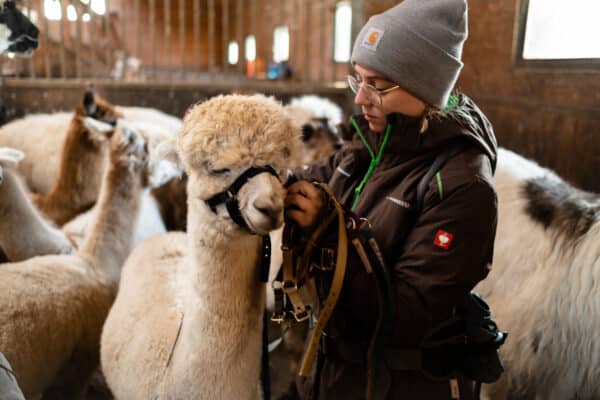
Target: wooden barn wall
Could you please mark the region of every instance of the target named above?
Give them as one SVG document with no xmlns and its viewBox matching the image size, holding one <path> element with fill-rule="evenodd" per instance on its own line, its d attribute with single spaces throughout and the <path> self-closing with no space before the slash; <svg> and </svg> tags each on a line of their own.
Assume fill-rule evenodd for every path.
<svg viewBox="0 0 600 400">
<path fill-rule="evenodd" d="M 102 96 L 114 104 L 128 106 L 152 107 L 177 116 L 182 117 L 189 106 L 193 104 L 219 94 L 234 93 L 243 93 L 247 94 L 260 93 L 273 96 L 285 103 L 295 96 L 306 94 L 316 94 L 330 99 L 347 110 L 351 108 L 352 98 L 348 96 L 347 90 L 316 86 L 293 84 L 267 84 L 260 82 L 248 83 L 243 88 L 234 83 L 226 84 L 222 83 L 197 85 L 191 84 L 113 83 L 106 82 L 96 84 L 95 89 Z M 12 81 L 4 85 L 0 84 L 0 125 L 14 119 L 33 113 L 72 110 L 81 101 L 85 86 L 82 82 L 58 82 Z"/>
<path fill-rule="evenodd" d="M 470 12 L 470 32 L 463 56 L 465 66 L 458 84 L 460 89 L 474 98 L 492 122 L 500 145 L 513 150 L 557 171 L 561 176 L 584 189 L 600 192 L 600 180 L 596 174 L 600 169 L 600 68 L 588 71 L 535 69 L 514 66 L 515 41 L 520 5 L 518 0 L 495 1 L 483 0 L 469 0 Z"/>
<path fill-rule="evenodd" d="M 500 145 L 516 151 L 556 171 L 567 180 L 585 189 L 600 192 L 600 180 L 595 175 L 600 166 L 600 70 L 542 70 L 515 66 L 515 52 L 520 0 L 495 1 L 469 0 L 470 14 L 470 30 L 463 56 L 465 65 L 457 87 L 474 98 L 493 123 Z M 170 85 L 139 82 L 134 84 L 100 84 L 100 91 L 116 103 L 153 106 L 180 116 L 186 106 L 210 94 L 244 90 L 274 92 L 284 99 L 298 93 L 319 93 L 339 101 L 346 111 L 350 111 L 352 98 L 348 91 L 320 85 L 321 80 L 343 80 L 348 71 L 348 64 L 335 64 L 332 59 L 333 13 L 336 0 L 254 0 L 243 2 L 244 37 L 251 32 L 251 4 L 255 3 L 259 12 L 257 17 L 258 57 L 265 63 L 272 61 L 272 29 L 283 21 L 290 27 L 290 64 L 297 78 L 307 77 L 312 83 L 278 82 L 273 86 L 259 82 L 239 84 L 207 85 L 188 84 Z M 80 83 L 46 84 L 4 82 L 0 84 L 0 98 L 5 105 L 3 117 L 0 109 L 0 122 L 28 112 L 70 108 L 82 87 Z M 148 58 L 152 45 L 159 49 L 156 63 L 160 68 L 168 58 L 179 59 L 176 0 L 171 0 L 172 47 L 167 47 L 149 40 L 149 32 L 145 31 L 140 42 L 145 64 L 153 62 Z M 388 0 L 365 1 L 365 17 L 380 12 L 398 2 Z M 222 60 L 221 18 L 217 15 L 215 57 L 217 63 Z M 206 24 L 202 23 L 201 64 L 205 68 L 208 60 Z M 163 39 L 161 12 L 157 9 L 157 43 Z M 231 17 L 229 38 L 237 37 L 235 18 Z M 128 50 L 135 54 L 138 41 L 134 38 L 128 45 Z M 235 0 L 229 0 L 229 15 L 236 15 Z M 147 2 L 141 1 L 143 19 L 148 17 Z M 132 4 L 126 0 L 111 0 L 111 10 L 122 2 Z M 189 67 L 194 62 L 189 53 L 182 63 Z M 216 13 L 221 14 L 222 0 L 216 0 Z M 194 41 L 187 36 L 186 49 Z M 192 25 L 186 13 L 186 25 Z M 206 9 L 201 17 L 206 21 Z M 133 20 L 127 29 L 135 27 Z"/>
</svg>

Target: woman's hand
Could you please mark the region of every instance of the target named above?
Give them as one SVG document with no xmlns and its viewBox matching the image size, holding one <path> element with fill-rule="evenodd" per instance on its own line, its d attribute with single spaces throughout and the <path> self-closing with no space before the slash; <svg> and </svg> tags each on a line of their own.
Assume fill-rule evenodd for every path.
<svg viewBox="0 0 600 400">
<path fill-rule="evenodd" d="M 324 203 L 324 196 L 320 189 L 316 187 L 308 181 L 298 181 L 288 187 L 287 195 L 285 201 L 286 216 L 297 223 L 302 229 L 308 229 L 315 225 Z"/>
</svg>

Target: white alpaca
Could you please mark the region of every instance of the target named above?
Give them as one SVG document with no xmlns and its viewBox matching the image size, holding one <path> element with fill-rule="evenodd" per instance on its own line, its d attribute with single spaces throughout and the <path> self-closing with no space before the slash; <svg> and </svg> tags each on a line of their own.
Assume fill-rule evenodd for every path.
<svg viewBox="0 0 600 400">
<path fill-rule="evenodd" d="M 172 233 L 146 240 L 131 254 L 124 266 L 118 295 L 104 327 L 101 345 L 102 368 L 116 399 L 257 399 L 259 395 L 262 321 L 264 306 L 264 285 L 259 282 L 259 253 L 261 249 L 261 236 L 282 224 L 284 191 L 278 179 L 268 173 L 260 173 L 247 181 L 238 194 L 240 213 L 248 229 L 236 225 L 222 204 L 212 211 L 206 201 L 216 194 L 225 190 L 249 167 L 269 165 L 276 169 L 282 168 L 295 149 L 299 134 L 279 104 L 265 97 L 232 95 L 216 97 L 190 109 L 184 119 L 184 125 L 177 139 L 177 153 L 188 175 L 188 233 Z"/>
<path fill-rule="evenodd" d="M 550 400 L 582 399 L 587 400 L 600 398 L 600 276 L 600 197 L 574 189 L 549 170 L 504 149 L 500 149 L 495 181 L 498 194 L 499 220 L 495 246 L 493 267 L 489 276 L 476 287 L 490 305 L 495 319 L 501 329 L 510 332 L 507 341 L 501 348 L 501 356 L 506 370 L 501 381 L 485 390 L 490 399 L 505 399 L 509 396 Z"/>
<path fill-rule="evenodd" d="M 73 249 L 72 245 L 62 232 L 52 225 L 42 217 L 37 209 L 31 202 L 15 170 L 16 166 L 24 156 L 22 152 L 9 148 L 0 148 L 0 215 L 2 215 L 2 224 L 0 224 L 0 248 L 4 253 L 9 261 L 21 261 L 38 255 L 55 254 L 69 254 Z"/>
<path fill-rule="evenodd" d="M 302 137 L 303 145 L 297 157 L 290 161 L 289 167 L 294 168 L 304 165 L 310 164 L 331 153 L 337 148 L 341 147 L 343 143 L 342 120 L 343 113 L 340 107 L 331 101 L 325 98 L 313 95 L 307 95 L 291 99 L 293 100 L 285 107 L 291 118 L 302 130 Z"/>
<path fill-rule="evenodd" d="M 0 348 L 10 361 L 22 390 L 28 398 L 43 394 L 45 399 L 79 399 L 84 391 L 87 380 L 99 361 L 99 342 L 102 325 L 115 296 L 121 267 L 129 251 L 132 229 L 131 219 L 135 217 L 143 184 L 146 179 L 145 142 L 134 132 L 126 128 L 118 128 L 111 139 L 110 162 L 103 181 L 99 202 L 100 210 L 91 233 L 76 253 L 69 255 L 36 257 L 20 263 L 3 264 L 0 270 Z"/>
<path fill-rule="evenodd" d="M 134 124 L 138 122 L 141 122 L 154 125 L 156 129 L 160 130 L 165 133 L 174 136 L 178 133 L 182 126 L 182 120 L 179 118 L 156 109 L 147 107 L 135 107 L 117 106 L 117 111 L 123 114 L 123 118 L 130 124 Z"/>
</svg>

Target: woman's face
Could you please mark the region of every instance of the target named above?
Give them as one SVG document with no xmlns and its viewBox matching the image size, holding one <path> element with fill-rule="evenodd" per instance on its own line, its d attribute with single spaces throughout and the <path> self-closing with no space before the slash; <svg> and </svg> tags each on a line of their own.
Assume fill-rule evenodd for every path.
<svg viewBox="0 0 600 400">
<path fill-rule="evenodd" d="M 381 104 L 379 104 L 367 95 L 365 88 L 361 85 L 361 89 L 355 94 L 355 103 L 360 106 L 372 132 L 383 132 L 387 124 L 387 115 L 395 112 L 410 116 L 419 117 L 425 112 L 426 104 L 421 100 L 399 87 L 384 94 L 381 94 Z M 360 65 L 356 64 L 354 68 L 356 73 L 356 77 L 358 81 L 368 84 L 380 90 L 384 90 L 398 85 L 391 82 L 378 72 Z"/>
</svg>

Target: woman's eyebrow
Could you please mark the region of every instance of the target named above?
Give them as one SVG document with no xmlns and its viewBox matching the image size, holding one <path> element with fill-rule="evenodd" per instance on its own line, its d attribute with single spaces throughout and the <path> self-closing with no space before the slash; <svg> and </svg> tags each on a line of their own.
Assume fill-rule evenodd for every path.
<svg viewBox="0 0 600 400">
<path fill-rule="evenodd" d="M 364 80 L 385 80 L 387 79 L 382 76 L 377 74 L 368 74 L 364 76 L 361 77 L 359 73 L 358 75 L 358 72 L 355 72 L 356 76 Z"/>
</svg>

